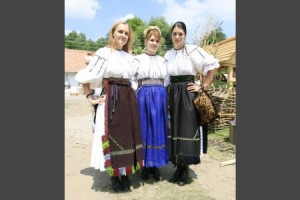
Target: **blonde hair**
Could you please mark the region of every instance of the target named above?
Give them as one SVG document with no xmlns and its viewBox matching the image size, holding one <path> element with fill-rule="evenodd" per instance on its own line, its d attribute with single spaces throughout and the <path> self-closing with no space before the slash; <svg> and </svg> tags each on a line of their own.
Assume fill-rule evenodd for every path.
<svg viewBox="0 0 300 200">
<path fill-rule="evenodd" d="M 130 53 L 132 52 L 132 48 L 134 39 L 133 32 L 129 24 L 125 22 L 121 21 L 117 22 L 116 22 L 112 27 L 109 33 L 109 42 L 108 47 L 115 49 L 116 49 L 116 45 L 114 40 L 113 35 L 117 27 L 121 24 L 129 25 L 128 26 L 129 32 L 128 36 L 128 40 L 126 44 L 122 47 L 122 51 L 123 50 L 128 53 Z"/>
<path fill-rule="evenodd" d="M 149 39 L 152 35 L 156 35 L 154 36 L 157 37 L 160 41 L 162 37 L 162 36 L 161 32 L 159 28 L 160 27 L 154 26 L 150 26 L 148 27 L 144 30 L 144 34 L 145 40 L 149 40 Z"/>
</svg>

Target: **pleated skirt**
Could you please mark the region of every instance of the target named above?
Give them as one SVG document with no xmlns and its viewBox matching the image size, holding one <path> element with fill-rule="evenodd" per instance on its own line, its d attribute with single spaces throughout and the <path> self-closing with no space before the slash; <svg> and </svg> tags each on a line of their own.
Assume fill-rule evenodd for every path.
<svg viewBox="0 0 300 200">
<path fill-rule="evenodd" d="M 160 167 L 168 163 L 169 159 L 168 157 L 167 144 L 167 134 L 168 130 L 167 117 L 167 93 L 166 88 L 162 85 L 144 85 L 137 91 L 137 97 L 138 101 L 142 135 L 142 139 L 144 158 L 144 165 L 147 167 Z"/>
<path fill-rule="evenodd" d="M 200 120 L 199 115 L 193 103 L 193 100 L 198 94 L 187 91 L 188 83 L 194 82 L 194 76 L 171 76 L 170 79 L 169 92 L 170 108 L 171 128 L 169 136 L 170 150 L 170 159 L 173 164 L 178 165 L 187 164 L 187 165 L 200 163 L 200 151 L 202 143 L 200 133 Z"/>
</svg>

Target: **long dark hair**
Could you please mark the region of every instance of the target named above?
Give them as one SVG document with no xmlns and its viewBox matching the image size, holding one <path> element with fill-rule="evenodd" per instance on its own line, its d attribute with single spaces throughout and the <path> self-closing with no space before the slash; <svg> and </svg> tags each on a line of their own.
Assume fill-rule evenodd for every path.
<svg viewBox="0 0 300 200">
<path fill-rule="evenodd" d="M 183 30 L 186 36 L 187 34 L 186 27 L 185 23 L 181 21 L 176 21 L 178 22 L 175 22 L 171 29 L 171 35 L 172 33 L 174 28 L 177 27 L 183 29 Z"/>
</svg>

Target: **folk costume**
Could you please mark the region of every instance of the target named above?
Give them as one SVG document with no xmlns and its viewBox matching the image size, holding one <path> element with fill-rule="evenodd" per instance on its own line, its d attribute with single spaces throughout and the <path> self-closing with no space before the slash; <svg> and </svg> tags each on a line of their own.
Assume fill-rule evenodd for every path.
<svg viewBox="0 0 300 200">
<path fill-rule="evenodd" d="M 173 164 L 177 166 L 177 169 L 174 175 L 169 181 L 171 182 L 175 182 L 179 179 L 187 179 L 188 175 L 188 165 L 200 163 L 200 150 L 203 145 L 203 141 L 200 136 L 200 124 L 199 115 L 193 103 L 193 99 L 197 96 L 197 93 L 187 91 L 188 83 L 195 83 L 197 72 L 201 73 L 205 76 L 209 70 L 212 70 L 220 66 L 217 59 L 210 55 L 201 48 L 194 45 L 186 45 L 180 49 L 175 49 L 173 48 L 166 53 L 165 57 L 167 61 L 167 72 L 170 78 L 169 91 L 170 106 L 171 128 L 169 139 L 171 152 L 170 159 Z M 186 182 L 186 180 L 181 180 L 181 182 Z"/>
<path fill-rule="evenodd" d="M 95 125 L 91 159 L 91 166 L 102 171 L 106 170 L 109 176 L 114 176 L 127 175 L 132 174 L 143 167 L 143 159 L 142 144 L 138 106 L 134 90 L 131 87 L 131 80 L 135 70 L 132 56 L 123 50 L 115 50 L 107 47 L 103 47 L 97 51 L 86 68 L 78 72 L 75 78 L 79 83 L 90 83 L 90 87 L 95 90 L 95 94 L 100 95 L 106 94 L 105 102 L 96 106 L 95 117 Z"/>
<path fill-rule="evenodd" d="M 143 168 L 142 175 L 143 180 L 148 179 L 149 173 L 152 173 L 157 181 L 161 180 L 158 168 L 164 165 L 168 164 L 167 137 L 168 128 L 167 99 L 167 92 L 164 83 L 166 76 L 166 61 L 163 57 L 156 55 L 149 55 L 145 53 L 140 55 L 135 56 L 135 62 L 137 67 L 137 73 L 135 77 L 138 82 L 139 89 L 138 87 L 137 95 L 141 125 L 144 160 L 145 167 Z"/>
</svg>

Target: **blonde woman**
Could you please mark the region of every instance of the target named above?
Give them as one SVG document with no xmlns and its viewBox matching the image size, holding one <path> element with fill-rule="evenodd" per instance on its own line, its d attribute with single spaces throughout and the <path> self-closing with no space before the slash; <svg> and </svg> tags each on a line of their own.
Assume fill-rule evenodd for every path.
<svg viewBox="0 0 300 200">
<path fill-rule="evenodd" d="M 131 83 L 132 77 L 135 71 L 133 57 L 131 54 L 133 39 L 133 33 L 128 23 L 120 22 L 116 22 L 111 29 L 109 33 L 109 45 L 98 50 L 93 57 L 86 69 L 80 70 L 76 76 L 76 80 L 83 84 L 83 89 L 89 103 L 93 105 L 97 105 L 96 114 L 94 137 L 91 160 L 91 166 L 102 171 L 106 170 L 112 181 L 112 189 L 117 192 L 125 190 L 130 190 L 130 182 L 128 176 L 143 167 L 143 156 L 138 106 L 134 90 L 131 87 Z"/>
</svg>

